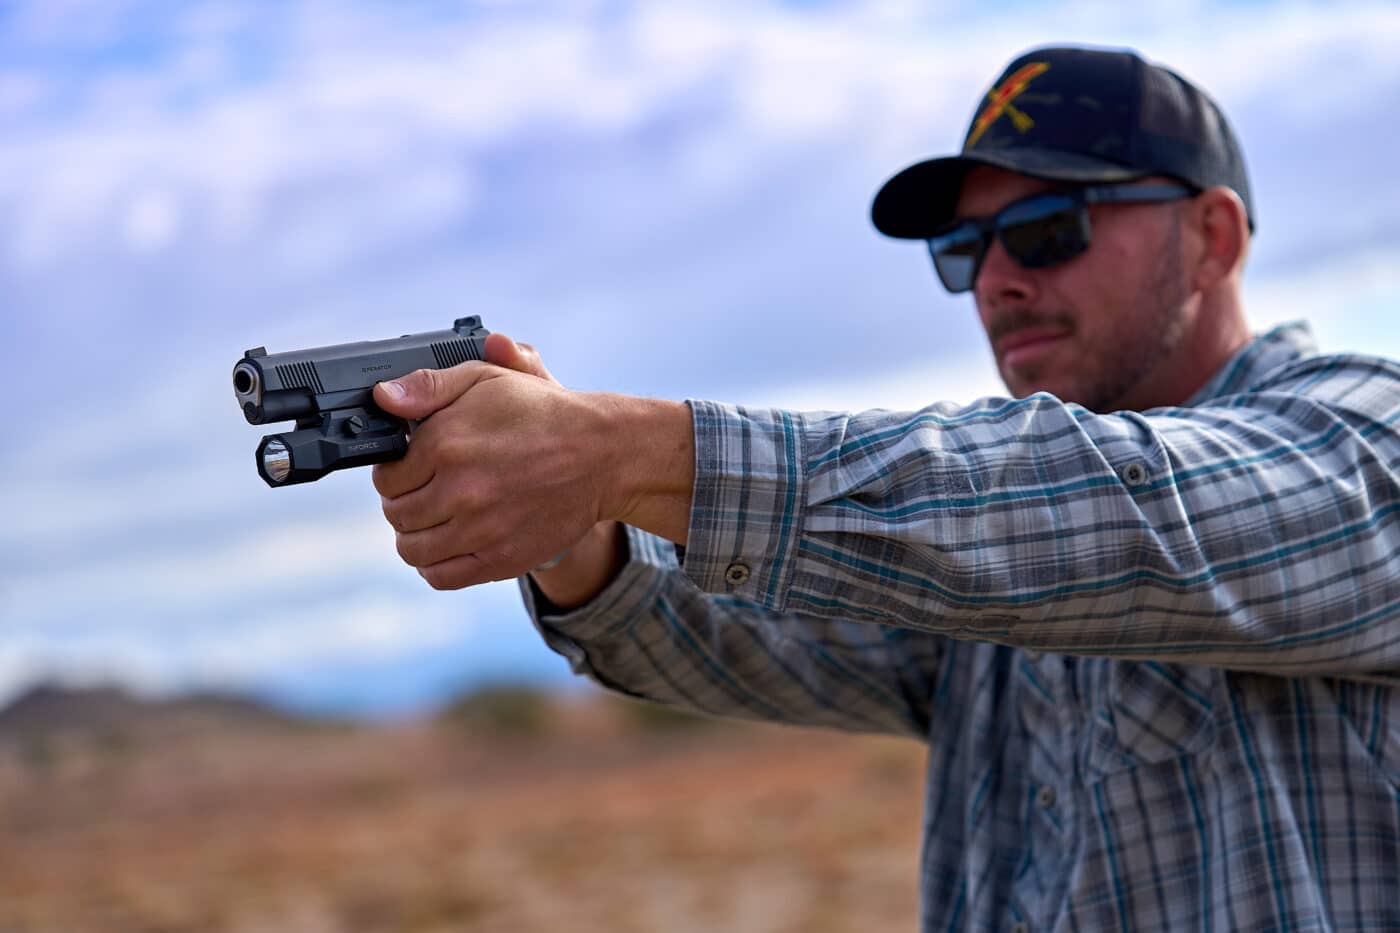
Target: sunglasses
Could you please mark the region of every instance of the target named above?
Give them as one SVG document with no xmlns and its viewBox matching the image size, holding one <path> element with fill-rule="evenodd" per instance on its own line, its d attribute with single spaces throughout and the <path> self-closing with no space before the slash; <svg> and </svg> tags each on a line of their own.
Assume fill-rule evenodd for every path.
<svg viewBox="0 0 1400 933">
<path fill-rule="evenodd" d="M 994 234 L 1014 261 L 1026 268 L 1045 268 L 1069 261 L 1087 250 L 1092 239 L 1088 206 L 1094 204 L 1158 203 L 1193 197 L 1198 192 L 1186 186 L 1174 184 L 1088 186 L 1066 192 L 1043 193 L 1010 204 L 990 218 L 957 220 L 927 240 L 928 250 L 942 284 L 952 294 L 972 290 Z"/>
</svg>

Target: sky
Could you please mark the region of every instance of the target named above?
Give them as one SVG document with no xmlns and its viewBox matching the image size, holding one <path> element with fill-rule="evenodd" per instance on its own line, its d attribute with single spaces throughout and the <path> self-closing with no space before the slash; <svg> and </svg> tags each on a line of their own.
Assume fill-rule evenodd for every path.
<svg viewBox="0 0 1400 933">
<path fill-rule="evenodd" d="M 1295 2 L 1035 3 L 523 0 L 519 2 L 5 0 L 0 6 L 0 357 L 9 396 L 7 442 L 0 451 L 0 702 L 38 681 L 117 682 L 149 694 L 205 688 L 253 692 L 305 710 L 370 716 L 410 715 L 472 685 L 509 679 L 563 686 L 568 666 L 539 643 L 511 582 L 437 593 L 398 559 L 367 470 L 347 470 L 306 486 L 271 491 L 255 474 L 252 451 L 264 430 L 246 425 L 231 394 L 230 369 L 247 347 L 287 350 L 445 328 L 464 314 L 536 346 L 556 376 L 570 387 L 805 409 L 913 408 L 1001 393 L 969 299 L 941 294 L 920 244 L 885 240 L 869 225 L 869 201 L 886 177 L 909 163 L 956 150 L 979 98 L 1009 60 L 1030 46 L 1061 42 L 1133 47 L 1203 85 L 1227 112 L 1245 148 L 1259 221 L 1244 290 L 1253 328 L 1307 318 L 1323 349 L 1400 356 L 1400 188 L 1392 179 L 1400 157 L 1400 4 Z"/>
</svg>

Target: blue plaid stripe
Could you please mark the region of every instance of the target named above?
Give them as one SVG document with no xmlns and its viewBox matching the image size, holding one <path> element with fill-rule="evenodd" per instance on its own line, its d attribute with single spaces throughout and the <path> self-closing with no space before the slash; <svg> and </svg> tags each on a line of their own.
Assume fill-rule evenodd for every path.
<svg viewBox="0 0 1400 933">
<path fill-rule="evenodd" d="M 696 402 L 697 485 L 683 567 L 672 545 L 630 528 L 631 562 L 591 605 L 563 616 L 542 616 L 528 582 L 524 596 L 546 640 L 581 672 L 624 692 L 718 714 L 922 737 L 931 745 L 923 871 L 923 929 L 1004 930 L 1021 921 L 1034 930 L 1400 930 L 1400 396 L 1400 366 L 1360 356 L 1317 356 L 1303 327 L 1286 326 L 1258 339 L 1181 408 L 1102 417 L 1043 395 L 902 413 L 787 413 Z"/>
</svg>

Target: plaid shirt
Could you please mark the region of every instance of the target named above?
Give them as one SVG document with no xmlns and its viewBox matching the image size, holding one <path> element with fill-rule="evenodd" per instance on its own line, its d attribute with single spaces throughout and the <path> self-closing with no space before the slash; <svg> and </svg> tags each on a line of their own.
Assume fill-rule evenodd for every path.
<svg viewBox="0 0 1400 933">
<path fill-rule="evenodd" d="M 1400 930 L 1400 461 L 1400 365 L 1368 357 L 1317 355 L 1305 328 L 1294 324 L 1255 340 L 1184 407 L 1099 416 L 1044 394 L 904 412 L 796 413 L 693 402 L 698 472 L 687 549 L 630 529 L 631 561 L 611 586 L 585 608 L 554 616 L 527 584 L 525 598 L 548 643 L 583 673 L 616 690 L 710 713 L 919 736 L 930 744 L 922 883 L 924 930 Z"/>
</svg>

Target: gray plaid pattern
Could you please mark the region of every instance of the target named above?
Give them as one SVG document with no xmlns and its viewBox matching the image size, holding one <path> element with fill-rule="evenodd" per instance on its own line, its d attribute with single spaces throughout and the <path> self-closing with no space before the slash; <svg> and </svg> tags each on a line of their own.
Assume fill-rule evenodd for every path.
<svg viewBox="0 0 1400 933">
<path fill-rule="evenodd" d="M 930 744 L 922 892 L 926 930 L 1400 930 L 1400 465 L 1400 365 L 1368 357 L 1317 355 L 1305 328 L 1296 324 L 1260 337 L 1183 407 L 1101 417 L 1045 395 L 907 412 L 791 413 L 696 402 L 697 481 L 687 550 L 630 529 L 631 563 L 590 606 L 554 615 L 526 582 L 525 599 L 546 641 L 582 673 L 615 690 L 713 714 L 918 736 Z"/>
</svg>

